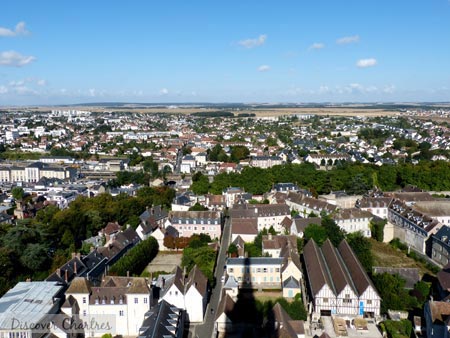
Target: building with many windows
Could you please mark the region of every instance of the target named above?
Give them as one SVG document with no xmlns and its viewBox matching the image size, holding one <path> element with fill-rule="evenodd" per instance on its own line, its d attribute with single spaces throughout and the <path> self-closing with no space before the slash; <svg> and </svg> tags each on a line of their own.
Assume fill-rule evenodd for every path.
<svg viewBox="0 0 450 338">
<path fill-rule="evenodd" d="M 371 281 L 347 242 L 344 239 L 336 249 L 328 239 L 320 248 L 312 238 L 305 246 L 303 254 L 308 284 L 309 297 L 315 312 L 321 315 L 330 315 L 334 314 L 343 315 L 361 315 L 374 316 L 380 314 L 381 299 Z"/>
<path fill-rule="evenodd" d="M 169 215 L 168 223 L 167 221 L 165 226 L 169 225 L 173 226 L 178 232 L 180 237 L 190 237 L 195 234 L 206 234 L 213 238 L 220 238 L 222 229 L 222 220 L 221 213 L 217 211 L 172 211 Z"/>
<path fill-rule="evenodd" d="M 81 320 L 90 322 L 94 321 L 111 327 L 110 331 L 106 332 L 92 328 L 89 332 L 85 332 L 86 336 L 96 337 L 100 337 L 105 333 L 111 333 L 112 335 L 133 336 L 138 336 L 140 327 L 144 320 L 144 316 L 150 310 L 150 286 L 145 278 L 131 277 L 120 277 L 106 276 L 97 287 L 86 278 L 77 277 L 72 281 L 66 293 L 67 300 L 62 309 L 66 314 L 73 317 L 78 314 Z M 75 301 L 79 314 L 73 313 L 74 306 L 72 305 Z"/>
<path fill-rule="evenodd" d="M 280 288 L 282 275 L 281 274 L 282 266 L 284 259 L 282 258 L 260 257 L 251 257 L 249 258 L 228 258 L 226 266 L 228 276 L 232 276 L 239 282 L 240 287 L 249 288 L 271 288 L 275 289 Z"/>
<path fill-rule="evenodd" d="M 0 182 L 23 182 L 34 183 L 39 181 L 42 177 L 51 178 L 55 178 L 63 180 L 75 178 L 76 174 L 76 169 L 68 166 L 49 166 L 48 164 L 40 162 L 36 162 L 26 166 L 4 166 L 0 167 Z"/>
</svg>

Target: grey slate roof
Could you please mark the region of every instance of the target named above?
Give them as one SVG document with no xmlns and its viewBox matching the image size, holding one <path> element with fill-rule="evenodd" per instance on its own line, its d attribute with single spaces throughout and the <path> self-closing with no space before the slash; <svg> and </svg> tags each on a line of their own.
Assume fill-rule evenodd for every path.
<svg viewBox="0 0 450 338">
<path fill-rule="evenodd" d="M 247 258 L 228 258 L 227 261 L 227 266 L 232 266 L 236 265 L 237 266 L 246 265 L 250 266 L 251 265 L 281 265 L 283 262 L 283 258 L 260 257 L 259 257 L 251 257 Z"/>
</svg>

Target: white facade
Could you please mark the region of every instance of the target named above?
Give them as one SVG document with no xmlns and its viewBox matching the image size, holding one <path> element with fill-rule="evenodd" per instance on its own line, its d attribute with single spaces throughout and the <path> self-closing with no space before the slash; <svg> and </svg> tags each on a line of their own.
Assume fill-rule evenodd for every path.
<svg viewBox="0 0 450 338">
<path fill-rule="evenodd" d="M 150 289 L 144 278 L 110 277 L 98 287 L 91 286 L 85 278 L 78 277 L 73 280 L 71 285 L 66 292 L 67 297 L 72 296 L 78 303 L 80 319 L 84 321 L 89 321 L 93 319 L 99 322 L 108 321 L 113 328 L 110 332 L 98 331 L 94 331 L 84 332 L 89 336 L 100 337 L 105 333 L 110 333 L 114 335 L 133 336 L 138 336 L 140 327 L 144 319 L 144 315 L 150 308 Z"/>
</svg>

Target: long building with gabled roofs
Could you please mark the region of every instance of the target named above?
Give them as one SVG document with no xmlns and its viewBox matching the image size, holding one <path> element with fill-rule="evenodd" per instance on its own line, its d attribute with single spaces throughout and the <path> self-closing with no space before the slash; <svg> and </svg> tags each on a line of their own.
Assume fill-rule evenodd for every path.
<svg viewBox="0 0 450 338">
<path fill-rule="evenodd" d="M 313 305 L 315 312 L 324 315 L 338 314 L 339 315 L 361 315 L 374 316 L 380 314 L 381 299 L 367 274 L 359 261 L 347 242 L 344 239 L 336 249 L 327 238 L 322 247 L 319 247 L 315 241 L 312 239 L 305 245 L 303 255 L 309 290 L 309 296 Z"/>
</svg>

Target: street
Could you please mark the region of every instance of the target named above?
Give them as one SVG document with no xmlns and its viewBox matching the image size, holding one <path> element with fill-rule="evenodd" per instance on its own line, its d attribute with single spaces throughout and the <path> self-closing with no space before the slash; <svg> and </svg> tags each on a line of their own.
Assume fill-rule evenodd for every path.
<svg viewBox="0 0 450 338">
<path fill-rule="evenodd" d="M 226 260 L 226 252 L 229 246 L 231 237 L 231 231 L 230 218 L 226 218 L 223 230 L 220 249 L 218 255 L 216 268 L 215 272 L 216 284 L 211 293 L 210 301 L 207 306 L 203 324 L 198 324 L 191 328 L 189 337 L 197 338 L 198 337 L 204 338 L 213 336 L 216 312 L 221 296 L 223 283 L 220 281 L 224 273 L 224 267 Z M 211 312 L 211 308 L 215 311 Z"/>
</svg>

